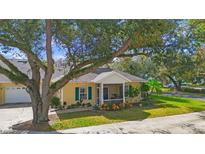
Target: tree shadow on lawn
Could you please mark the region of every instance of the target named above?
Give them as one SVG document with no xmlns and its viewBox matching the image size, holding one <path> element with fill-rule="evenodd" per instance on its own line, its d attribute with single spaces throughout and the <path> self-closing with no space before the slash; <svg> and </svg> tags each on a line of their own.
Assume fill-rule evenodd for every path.
<svg viewBox="0 0 205 154">
<path fill-rule="evenodd" d="M 198 107 L 193 106 L 191 103 L 191 100 L 187 100 L 175 98 L 167 98 L 166 96 L 164 100 L 164 98 L 159 101 L 160 100 L 157 100 L 153 103 L 156 105 L 152 108 L 169 108 L 167 107 L 171 108 L 169 107 L 174 108 L 179 108 L 184 107 L 188 109 L 193 112 L 197 112 L 204 111 L 205 109 L 205 104 L 202 104 Z M 173 102 L 177 101 L 176 104 L 179 102 L 180 103 L 190 103 L 190 104 L 186 104 L 184 105 L 180 104 L 179 106 L 171 104 L 169 104 L 166 102 L 162 100 L 173 101 L 175 101 Z"/>
<path fill-rule="evenodd" d="M 160 96 L 155 95 L 153 96 L 152 97 L 152 98 L 157 99 L 168 101 L 174 102 L 178 103 L 176 102 L 181 103 L 189 103 L 192 101 L 190 100 L 189 100 L 182 98 L 179 97 L 179 98 L 171 96 L 164 96 L 160 95 Z"/>
<path fill-rule="evenodd" d="M 132 109 L 126 109 L 118 111 L 86 111 L 70 113 L 58 114 L 56 115 L 58 116 L 60 120 L 65 120 L 74 119 L 90 117 L 102 117 L 102 116 L 109 120 L 118 121 L 125 121 L 138 120 L 142 120 L 147 118 L 148 116 L 149 118 L 150 113 L 148 113 L 140 109 L 136 109 L 130 108 Z"/>
<path fill-rule="evenodd" d="M 34 126 L 31 121 L 32 120 L 13 125 L 12 128 L 14 133 L 20 133 L 24 132 L 29 133 L 47 133 L 50 131 L 52 131 L 52 133 L 59 133 L 57 130 L 52 127 L 52 124 L 56 124 L 54 123 L 60 120 L 61 121 L 66 120 L 70 120 L 72 121 L 73 119 L 81 121 L 83 120 L 87 121 L 91 120 L 92 123 L 94 119 L 97 122 L 92 124 L 94 125 L 98 125 L 103 124 L 120 121 L 125 121 L 142 120 L 147 118 L 148 116 L 149 118 L 150 113 L 144 112 L 143 110 L 135 108 L 136 109 L 131 108 L 129 109 L 128 109 L 117 111 L 93 111 L 95 110 L 89 111 L 85 111 L 69 113 L 63 113 L 49 116 L 50 122 L 46 123 L 39 124 Z M 109 121 L 103 121 L 104 119 L 101 121 L 102 116 L 106 118 Z M 82 127 L 85 125 L 80 126 L 80 125 L 77 127 Z M 86 118 L 84 119 L 79 119 L 81 118 Z"/>
<path fill-rule="evenodd" d="M 204 104 L 202 109 L 202 107 L 190 107 L 192 106 L 186 107 L 189 109 L 193 112 L 198 112 L 205 111 L 205 106 Z"/>
<path fill-rule="evenodd" d="M 168 104 L 167 102 L 160 100 L 161 101 L 157 100 L 155 102 L 154 100 L 152 104 L 154 105 L 150 107 L 147 109 L 151 109 L 162 108 L 179 108 L 179 106 L 171 104 Z"/>
</svg>

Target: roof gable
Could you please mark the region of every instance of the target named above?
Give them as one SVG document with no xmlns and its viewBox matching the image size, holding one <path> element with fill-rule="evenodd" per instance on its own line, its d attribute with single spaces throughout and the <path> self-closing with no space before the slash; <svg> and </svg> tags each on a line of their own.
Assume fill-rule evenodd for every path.
<svg viewBox="0 0 205 154">
<path fill-rule="evenodd" d="M 112 72 L 108 72 L 102 73 L 99 75 L 93 80 L 92 81 L 92 82 L 101 83 L 114 83 L 112 84 L 117 83 L 122 83 L 129 82 L 131 81 L 127 78 L 114 71 L 110 71 Z"/>
</svg>

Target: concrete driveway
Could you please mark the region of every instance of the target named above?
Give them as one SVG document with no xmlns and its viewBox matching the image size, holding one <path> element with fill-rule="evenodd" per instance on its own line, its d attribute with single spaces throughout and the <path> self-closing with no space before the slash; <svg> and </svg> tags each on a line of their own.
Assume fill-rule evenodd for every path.
<svg viewBox="0 0 205 154">
<path fill-rule="evenodd" d="M 28 105 L 20 104 L 22 105 L 12 105 L 4 106 L 0 106 L 0 133 L 8 132 L 12 131 L 11 127 L 16 124 L 19 123 L 32 119 L 32 108 Z"/>
<path fill-rule="evenodd" d="M 65 130 L 59 131 L 57 132 L 63 133 L 92 134 L 108 134 L 106 133 L 115 134 L 205 134 L 205 112 L 195 112 L 197 113 L 192 113 L 180 115 L 171 116 L 155 118 L 152 118 L 140 121 L 131 121 L 112 124 L 109 124 L 97 126 L 88 127 L 72 129 Z"/>
</svg>

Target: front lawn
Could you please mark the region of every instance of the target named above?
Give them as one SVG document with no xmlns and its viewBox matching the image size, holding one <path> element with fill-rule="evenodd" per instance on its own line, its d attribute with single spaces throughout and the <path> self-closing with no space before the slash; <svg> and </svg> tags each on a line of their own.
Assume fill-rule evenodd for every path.
<svg viewBox="0 0 205 154">
<path fill-rule="evenodd" d="M 58 116 L 58 120 L 55 121 L 50 127 L 51 130 L 55 129 L 55 130 L 72 128 L 90 126 L 96 125 L 107 124 L 117 122 L 136 120 L 142 120 L 148 118 L 159 117 L 163 116 L 174 115 L 193 112 L 204 111 L 205 109 L 205 101 L 191 99 L 189 98 L 184 98 L 168 96 L 156 95 L 151 95 L 149 103 L 148 101 L 144 102 L 144 107 L 138 108 L 140 107 L 132 107 L 132 108 L 119 111 L 88 111 L 71 113 L 59 114 Z"/>
</svg>

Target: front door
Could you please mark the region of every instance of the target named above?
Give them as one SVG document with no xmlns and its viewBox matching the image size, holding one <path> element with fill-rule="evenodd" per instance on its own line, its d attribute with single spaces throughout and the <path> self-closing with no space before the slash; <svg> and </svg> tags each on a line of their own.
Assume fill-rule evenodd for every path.
<svg viewBox="0 0 205 154">
<path fill-rule="evenodd" d="M 103 98 L 104 100 L 108 100 L 108 87 L 104 87 L 103 90 Z"/>
</svg>

